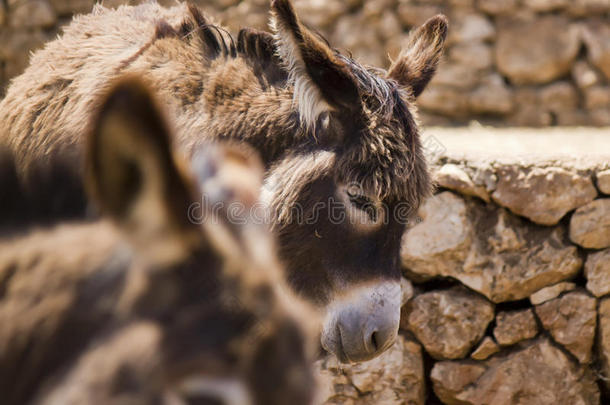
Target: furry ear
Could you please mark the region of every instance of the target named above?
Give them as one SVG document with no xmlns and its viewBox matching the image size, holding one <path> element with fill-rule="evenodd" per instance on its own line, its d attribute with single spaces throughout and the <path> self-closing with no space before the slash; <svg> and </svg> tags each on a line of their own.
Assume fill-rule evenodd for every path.
<svg viewBox="0 0 610 405">
<path fill-rule="evenodd" d="M 300 116 L 307 127 L 314 128 L 318 117 L 324 112 L 335 109 L 346 109 L 350 112 L 360 108 L 360 98 L 356 80 L 343 60 L 330 47 L 325 41 L 305 27 L 298 18 L 290 1 L 286 0 L 271 0 L 271 27 L 274 34 L 279 55 L 290 75 L 290 79 L 294 84 L 294 97 L 298 105 Z"/>
<path fill-rule="evenodd" d="M 188 208 L 193 200 L 189 185 L 179 171 L 172 155 L 169 127 L 146 86 L 137 79 L 131 77 L 122 80 L 114 86 L 104 100 L 93 121 L 86 154 L 86 184 L 91 198 L 103 212 L 115 221 L 125 232 L 134 244 L 156 254 L 159 259 L 176 260 L 176 255 L 187 252 L 186 239 L 196 233 L 196 226 L 189 221 Z"/>
<path fill-rule="evenodd" d="M 446 17 L 441 14 L 431 18 L 420 27 L 410 33 L 406 45 L 401 52 L 397 60 L 393 62 L 388 75 L 404 87 L 411 89 L 413 96 L 418 97 L 425 88 L 435 73 L 443 51 L 443 47 L 447 34 L 448 26 L 448 22 Z"/>
</svg>

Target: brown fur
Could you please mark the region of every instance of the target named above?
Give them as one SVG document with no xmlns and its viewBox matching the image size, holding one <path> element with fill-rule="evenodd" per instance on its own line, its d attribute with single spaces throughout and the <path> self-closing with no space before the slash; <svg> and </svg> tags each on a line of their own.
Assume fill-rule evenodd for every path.
<svg viewBox="0 0 610 405">
<path fill-rule="evenodd" d="M 97 114 L 88 145 L 86 170 L 91 197 L 104 212 L 104 218 L 93 223 L 66 224 L 0 242 L 0 395 L 3 404 L 46 403 L 76 404 L 120 403 L 139 404 L 164 403 L 175 397 L 216 403 L 222 380 L 241 384 L 252 404 L 309 404 L 313 394 L 309 355 L 308 327 L 294 318 L 308 309 L 286 294 L 267 230 L 250 222 L 247 216 L 239 227 L 222 214 L 210 211 L 202 227 L 189 221 L 187 208 L 201 191 L 224 199 L 211 202 L 254 204 L 258 190 L 256 182 L 242 183 L 240 177 L 263 174 L 249 156 L 236 149 L 207 151 L 203 159 L 210 171 L 194 177 L 183 174 L 171 151 L 167 126 L 141 82 L 131 79 L 118 83 Z M 187 385 L 202 378 L 213 382 L 200 393 Z"/>
<path fill-rule="evenodd" d="M 406 48 L 389 72 L 364 66 L 331 48 L 325 40 L 302 25 L 289 0 L 271 1 L 272 34 L 246 29 L 240 32 L 236 41 L 197 8 L 181 4 L 168 10 L 152 3 L 109 10 L 97 5 L 91 15 L 77 17 L 65 30 L 64 35 L 33 55 L 30 68 L 13 82 L 0 106 L 0 122 L 6 135 L 4 141 L 17 156 L 19 180 L 29 183 L 33 166 L 53 166 L 64 156 L 82 156 L 84 122 L 114 77 L 127 71 L 142 76 L 162 97 L 176 126 L 177 145 L 189 156 L 205 141 L 227 139 L 247 143 L 259 152 L 267 169 L 264 191 L 266 200 L 273 209 L 272 222 L 278 238 L 280 256 L 286 266 L 287 276 L 296 292 L 323 307 L 352 285 L 386 279 L 397 282 L 400 275 L 398 260 L 400 242 L 407 218 L 430 192 L 430 182 L 417 127 L 415 100 L 432 76 L 441 54 L 447 26 L 445 17 L 435 17 L 411 35 Z M 317 203 L 327 204 L 334 198 L 345 202 L 344 213 L 354 209 L 356 218 L 370 218 L 364 226 L 331 222 L 326 213 L 314 223 L 302 224 L 289 215 L 295 207 L 311 217 Z M 82 160 L 71 158 L 69 162 L 77 172 L 82 166 Z M 316 170 L 300 162 L 315 160 Z M 354 184 L 358 193 L 346 193 Z M 397 219 L 395 213 L 403 208 L 404 214 Z"/>
</svg>

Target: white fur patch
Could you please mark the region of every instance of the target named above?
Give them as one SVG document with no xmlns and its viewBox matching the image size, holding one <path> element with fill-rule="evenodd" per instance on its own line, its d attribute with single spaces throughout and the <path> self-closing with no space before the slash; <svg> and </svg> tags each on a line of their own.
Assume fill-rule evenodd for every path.
<svg viewBox="0 0 610 405">
<path fill-rule="evenodd" d="M 318 87 L 307 73 L 305 63 L 302 57 L 301 52 L 290 30 L 285 27 L 279 22 L 275 16 L 271 16 L 270 25 L 277 45 L 278 55 L 280 59 L 289 73 L 288 82 L 294 85 L 293 103 L 297 105 L 300 118 L 307 129 L 312 130 L 315 134 L 315 129 L 318 118 L 322 113 L 331 110 L 331 106 L 327 103 Z"/>
<path fill-rule="evenodd" d="M 201 375 L 189 377 L 181 382 L 177 390 L 180 394 L 192 396 L 206 396 L 221 399 L 224 404 L 229 405 L 252 405 L 253 403 L 249 391 L 242 381 L 237 379 L 223 378 L 217 378 Z"/>
</svg>

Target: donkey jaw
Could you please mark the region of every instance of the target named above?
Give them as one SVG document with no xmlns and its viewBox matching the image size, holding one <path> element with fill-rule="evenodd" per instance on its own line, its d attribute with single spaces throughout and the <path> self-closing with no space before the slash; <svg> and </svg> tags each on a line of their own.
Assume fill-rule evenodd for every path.
<svg viewBox="0 0 610 405">
<path fill-rule="evenodd" d="M 322 347 L 327 351 L 333 354 L 343 363 L 361 362 L 372 359 L 391 347 L 398 333 L 402 295 L 399 281 L 383 281 L 366 284 L 351 288 L 348 293 L 336 298 L 329 304 L 324 323 L 321 338 Z"/>
</svg>

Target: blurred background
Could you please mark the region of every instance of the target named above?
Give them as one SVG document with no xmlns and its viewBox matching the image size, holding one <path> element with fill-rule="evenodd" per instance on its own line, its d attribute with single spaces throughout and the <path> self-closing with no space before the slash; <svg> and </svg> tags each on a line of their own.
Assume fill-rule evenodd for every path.
<svg viewBox="0 0 610 405">
<path fill-rule="evenodd" d="M 492 126 L 610 126 L 610 0 L 295 0 L 295 4 L 304 21 L 325 35 L 336 48 L 350 52 L 362 63 L 387 68 L 391 58 L 396 56 L 409 30 L 437 13 L 445 13 L 450 18 L 450 30 L 445 59 L 438 73 L 419 101 L 423 124 L 440 126 L 465 125 L 473 121 Z M 8 81 L 26 68 L 30 53 L 61 32 L 61 27 L 69 22 L 74 14 L 90 12 L 95 0 L 0 0 L 0 97 L 4 94 Z M 269 0 L 192 0 L 215 16 L 235 34 L 240 27 L 248 26 L 267 29 Z M 108 0 L 101 3 L 109 7 L 139 2 L 127 0 Z M 174 0 L 160 0 L 164 5 L 171 5 Z"/>
</svg>

